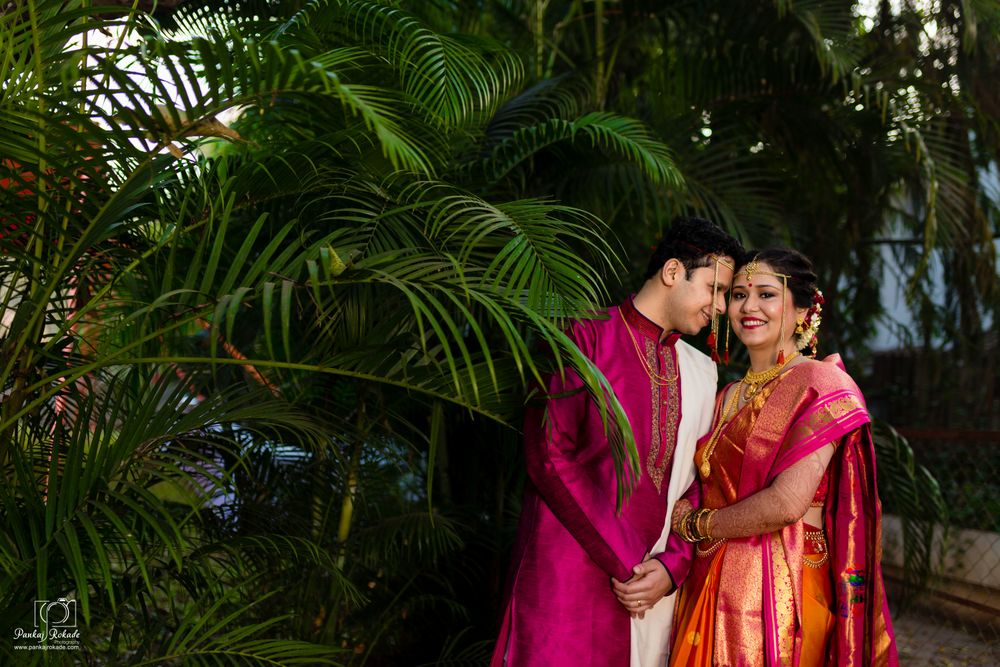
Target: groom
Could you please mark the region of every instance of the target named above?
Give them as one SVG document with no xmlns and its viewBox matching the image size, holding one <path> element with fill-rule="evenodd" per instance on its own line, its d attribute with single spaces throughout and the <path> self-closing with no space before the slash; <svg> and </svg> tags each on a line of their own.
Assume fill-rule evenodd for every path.
<svg viewBox="0 0 1000 667">
<path fill-rule="evenodd" d="M 636 442 L 642 471 L 636 488 L 620 512 L 616 512 L 616 484 L 610 444 L 603 428 L 600 409 L 574 373 L 549 378 L 545 404 L 527 409 L 525 428 L 525 458 L 529 476 L 512 563 L 501 629 L 490 667 L 587 667 L 652 667 L 666 664 L 674 591 L 688 573 L 693 548 L 669 531 L 669 517 L 678 498 L 697 501 L 693 458 L 696 440 L 710 427 L 718 373 L 710 358 L 679 339 L 681 334 L 695 335 L 726 309 L 724 296 L 732 281 L 734 258 L 744 252 L 739 243 L 712 223 L 698 218 L 677 218 L 652 255 L 644 284 L 634 296 L 607 311 L 606 318 L 574 322 L 568 335 L 606 377 L 628 417 Z"/>
</svg>

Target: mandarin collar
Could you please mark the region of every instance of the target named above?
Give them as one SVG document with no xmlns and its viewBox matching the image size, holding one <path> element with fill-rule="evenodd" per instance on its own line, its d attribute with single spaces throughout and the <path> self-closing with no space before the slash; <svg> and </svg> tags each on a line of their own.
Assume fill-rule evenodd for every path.
<svg viewBox="0 0 1000 667">
<path fill-rule="evenodd" d="M 656 341 L 660 341 L 667 346 L 673 346 L 681 336 L 680 332 L 672 331 L 665 333 L 663 328 L 641 313 L 634 305 L 634 295 L 630 295 L 620 306 L 621 311 L 628 325 L 634 328 L 647 337 Z"/>
</svg>

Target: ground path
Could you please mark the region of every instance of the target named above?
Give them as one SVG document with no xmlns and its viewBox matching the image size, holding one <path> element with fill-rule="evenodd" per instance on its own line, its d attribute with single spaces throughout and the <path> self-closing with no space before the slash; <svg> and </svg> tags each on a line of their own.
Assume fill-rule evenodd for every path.
<svg viewBox="0 0 1000 667">
<path fill-rule="evenodd" d="M 940 620 L 932 620 L 916 611 L 893 619 L 900 656 L 900 667 L 1000 667 L 1000 640 L 985 641 L 969 633 L 942 625 Z"/>
</svg>

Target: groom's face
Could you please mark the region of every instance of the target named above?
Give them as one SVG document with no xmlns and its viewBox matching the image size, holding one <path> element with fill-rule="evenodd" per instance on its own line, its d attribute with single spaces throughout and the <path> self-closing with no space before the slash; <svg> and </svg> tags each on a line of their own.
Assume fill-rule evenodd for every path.
<svg viewBox="0 0 1000 667">
<path fill-rule="evenodd" d="M 733 278 L 733 270 L 720 262 L 717 272 L 714 259 L 709 266 L 696 268 L 688 272 L 681 265 L 675 275 L 665 277 L 669 288 L 665 297 L 667 314 L 671 327 L 683 334 L 695 335 L 711 322 L 713 314 L 723 314 L 726 308 L 725 295 L 729 289 Z M 731 266 L 735 263 L 732 258 L 724 257 L 723 260 Z"/>
</svg>

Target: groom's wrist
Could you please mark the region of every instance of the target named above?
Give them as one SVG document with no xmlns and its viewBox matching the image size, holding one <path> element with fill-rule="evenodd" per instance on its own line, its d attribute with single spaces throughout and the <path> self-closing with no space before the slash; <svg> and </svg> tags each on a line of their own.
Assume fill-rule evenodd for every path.
<svg viewBox="0 0 1000 667">
<path fill-rule="evenodd" d="M 665 594 L 669 594 L 674 591 L 677 587 L 676 582 L 669 568 L 665 562 L 661 558 L 662 554 L 658 554 L 653 557 L 664 569 L 671 583 L 671 589 Z"/>
</svg>

